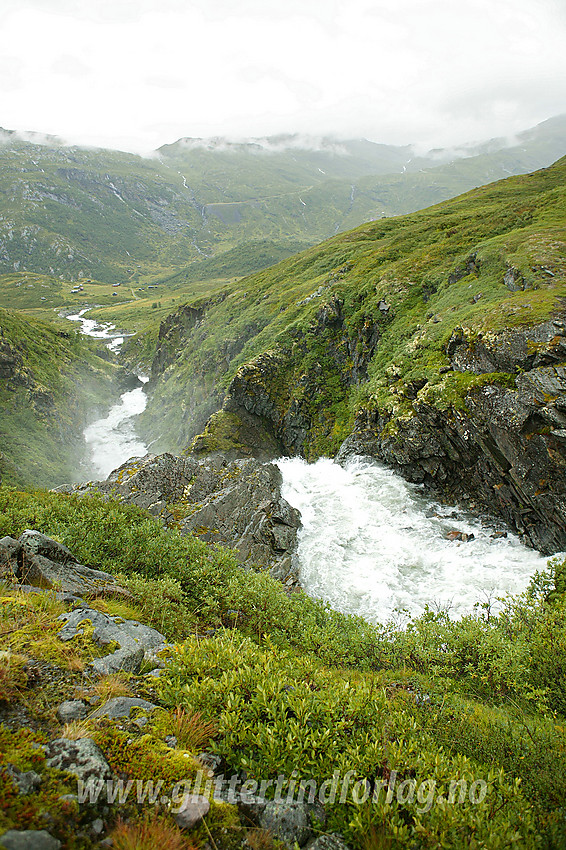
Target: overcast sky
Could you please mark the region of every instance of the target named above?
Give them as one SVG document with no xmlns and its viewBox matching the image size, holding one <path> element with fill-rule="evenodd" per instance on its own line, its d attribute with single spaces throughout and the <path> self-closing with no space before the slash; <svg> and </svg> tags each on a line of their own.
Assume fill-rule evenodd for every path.
<svg viewBox="0 0 566 850">
<path fill-rule="evenodd" d="M 256 0 L 0 0 L 0 127 L 56 134 L 69 141 L 144 152 L 183 136 L 244 138 L 284 132 L 361 137 L 388 143 L 445 146 L 514 133 L 566 110 L 566 0 Z"/>
</svg>

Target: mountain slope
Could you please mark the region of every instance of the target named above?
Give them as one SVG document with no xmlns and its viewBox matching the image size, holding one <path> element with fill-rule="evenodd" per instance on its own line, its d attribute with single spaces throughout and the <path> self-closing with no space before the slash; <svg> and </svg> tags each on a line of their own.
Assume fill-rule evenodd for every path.
<svg viewBox="0 0 566 850">
<path fill-rule="evenodd" d="M 199 451 L 227 450 L 261 456 L 275 436 L 282 452 L 312 457 L 336 453 L 347 437 L 351 442 L 343 448 L 385 459 L 412 480 L 425 482 L 453 500 L 470 491 L 477 503 L 499 512 L 535 545 L 547 552 L 565 546 L 562 473 L 566 466 L 561 407 L 566 401 L 564 320 L 566 289 L 566 157 L 548 169 L 495 183 L 411 216 L 372 223 L 337 237 L 225 289 L 210 302 L 202 301 L 182 308 L 162 324 L 150 385 L 152 397 L 144 420 L 148 438 L 158 439 L 156 448 L 182 448 L 221 404 L 193 448 Z"/>
<path fill-rule="evenodd" d="M 558 117 L 522 134 L 514 146 L 502 139 L 463 151 L 434 151 L 418 158 L 411 148 L 380 145 L 366 141 L 306 140 L 299 137 L 275 137 L 238 144 L 220 140 L 184 140 L 162 147 L 151 159 L 120 152 L 66 147 L 54 140 L 24 141 L 4 130 L 0 138 L 0 273 L 37 273 L 72 281 L 87 278 L 108 283 L 143 283 L 184 270 L 194 280 L 193 262 L 244 245 L 256 268 L 370 219 L 412 211 L 509 173 L 518 173 L 549 164 L 566 150 L 566 118 Z M 250 266 L 229 255 L 224 263 L 230 277 L 244 275 Z M 265 239 L 274 243 L 273 251 L 264 254 Z"/>
<path fill-rule="evenodd" d="M 117 392 L 124 370 L 96 354 L 93 346 L 73 332 L 60 331 L 44 323 L 23 318 L 20 314 L 0 308 L 0 479 L 5 483 L 34 487 L 53 486 L 76 478 L 79 465 L 85 454 L 85 446 L 81 430 L 102 406 L 108 405 Z"/>
</svg>

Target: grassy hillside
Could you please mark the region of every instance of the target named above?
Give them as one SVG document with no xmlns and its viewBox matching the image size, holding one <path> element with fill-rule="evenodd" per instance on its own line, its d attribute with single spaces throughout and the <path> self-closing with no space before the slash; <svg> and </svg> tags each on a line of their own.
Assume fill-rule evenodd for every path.
<svg viewBox="0 0 566 850">
<path fill-rule="evenodd" d="M 15 483 L 25 486 L 53 486 L 75 479 L 84 448 L 81 431 L 91 418 L 114 399 L 119 385 L 116 380 L 122 369 L 96 353 L 96 347 L 83 339 L 73 330 L 59 330 L 50 325 L 23 317 L 18 313 L 0 308 L 0 476 L 5 483 Z"/>
<path fill-rule="evenodd" d="M 526 176 L 510 178 L 408 216 L 366 224 L 225 288 L 210 304 L 197 301 L 204 313 L 197 327 L 182 330 L 173 343 L 162 332 L 144 427 L 161 448 L 182 449 L 200 428 L 214 403 L 218 409 L 231 382 L 243 366 L 237 389 L 241 396 L 247 383 L 258 398 L 263 393 L 274 422 L 296 414 L 306 422 L 303 439 L 284 448 L 310 457 L 334 453 L 351 428 L 357 412 L 368 405 L 396 411 L 400 417 L 411 404 L 404 387 L 415 380 L 438 405 L 456 402 L 479 376 L 444 371 L 449 364 L 445 348 L 455 329 L 463 325 L 473 334 L 492 334 L 508 327 L 532 325 L 552 314 L 566 294 L 566 207 L 565 190 L 566 158 L 551 167 Z M 227 416 L 214 420 L 201 447 L 221 447 Z M 521 282 L 512 292 L 505 281 L 508 275 Z"/>
<path fill-rule="evenodd" d="M 65 606 L 51 595 L 24 594 L 4 583 L 0 627 L 6 649 L 0 661 L 0 709 L 6 725 L 0 725 L 0 746 L 5 760 L 21 771 L 35 770 L 43 778 L 38 790 L 26 796 L 15 794 L 9 772 L 0 771 L 3 800 L 0 829 L 45 829 L 75 850 L 88 850 L 101 840 L 87 826 L 98 816 L 118 847 L 156 847 L 157 835 L 147 834 L 148 824 L 159 828 L 159 846 L 229 850 L 252 846 L 274 850 L 278 845 L 230 806 L 214 802 L 204 821 L 180 835 L 166 802 L 84 807 L 72 803 L 76 780 L 47 766 L 42 746 L 56 737 L 93 737 L 116 774 L 125 780 L 162 782 L 167 793 L 175 782 L 194 778 L 203 748 L 219 757 L 223 776 L 266 782 L 270 797 L 279 778 L 281 794 L 295 796 L 300 783 L 322 795 L 325 811 L 316 808 L 312 828 L 316 836 L 339 833 L 353 850 L 417 848 L 557 850 L 565 845 L 564 802 L 566 793 L 564 665 L 566 661 L 564 565 L 557 563 L 536 578 L 526 596 L 508 600 L 499 616 L 482 609 L 456 623 L 432 610 L 405 626 L 376 626 L 339 614 L 298 592 L 287 597 L 279 584 L 265 574 L 241 570 L 230 553 L 164 528 L 140 509 L 110 501 L 0 488 L 0 535 L 17 536 L 31 526 L 65 543 L 81 561 L 118 574 L 132 595 L 127 599 L 97 598 L 89 604 L 104 612 L 154 625 L 175 644 L 159 677 L 115 673 L 93 682 L 86 664 L 101 650 L 86 633 L 65 644 L 56 638 Z M 144 726 L 123 718 L 117 723 L 93 716 L 63 727 L 55 717 L 55 707 L 72 694 L 86 697 L 91 707 L 113 696 L 142 696 L 159 706 Z"/>
<path fill-rule="evenodd" d="M 131 298 L 148 298 L 147 285 L 168 286 L 168 280 L 232 279 L 266 267 L 296 251 L 368 220 L 409 212 L 510 173 L 519 173 L 548 164 L 566 151 L 566 121 L 556 117 L 521 135 L 514 146 L 502 139 L 463 152 L 435 151 L 419 157 L 408 147 L 392 147 L 365 141 L 320 140 L 317 144 L 294 137 L 271 138 L 243 144 L 215 141 L 184 140 L 162 148 L 149 159 L 121 152 L 63 147 L 55 141 L 42 144 L 20 141 L 15 134 L 3 133 L 0 139 L 0 271 L 29 289 L 29 276 L 44 276 L 46 291 L 27 292 L 29 309 L 75 302 L 67 282 L 87 281 L 90 289 L 119 282 Z M 0 281 L 0 303 L 11 308 L 10 295 Z M 113 294 L 98 288 L 104 305 Z M 124 301 L 121 289 L 114 300 Z"/>
</svg>

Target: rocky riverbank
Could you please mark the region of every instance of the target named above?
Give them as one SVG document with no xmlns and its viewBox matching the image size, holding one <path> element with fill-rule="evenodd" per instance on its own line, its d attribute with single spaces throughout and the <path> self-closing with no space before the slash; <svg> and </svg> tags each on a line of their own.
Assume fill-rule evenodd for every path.
<svg viewBox="0 0 566 850">
<path fill-rule="evenodd" d="M 298 569 L 294 558 L 301 515 L 281 496 L 281 473 L 275 465 L 248 458 L 229 460 L 221 454 L 201 458 L 164 454 L 131 460 L 114 471 L 105 481 L 58 488 L 58 492 L 68 492 L 82 495 L 101 493 L 144 508 L 168 526 L 176 526 L 182 533 L 195 535 L 208 543 L 228 546 L 234 550 L 243 567 L 270 571 L 289 591 L 298 586 Z"/>
<path fill-rule="evenodd" d="M 416 385 L 393 376 L 404 403 L 397 414 L 375 407 L 359 411 L 353 431 L 341 447 L 339 458 L 362 453 L 382 460 L 411 481 L 421 483 L 450 502 L 479 507 L 504 519 L 527 543 L 547 555 L 566 550 L 566 496 L 564 487 L 566 464 L 566 315 L 562 312 L 549 321 L 527 328 L 514 329 L 498 334 L 478 334 L 459 327 L 452 334 L 445 348 L 450 364 L 444 371 L 445 376 L 485 376 L 470 389 L 451 399 L 441 386 Z"/>
</svg>

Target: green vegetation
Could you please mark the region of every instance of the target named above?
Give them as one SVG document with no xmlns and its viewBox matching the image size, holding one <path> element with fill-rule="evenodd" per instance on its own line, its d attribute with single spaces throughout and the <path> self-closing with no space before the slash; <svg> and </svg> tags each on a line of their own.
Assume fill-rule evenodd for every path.
<svg viewBox="0 0 566 850">
<path fill-rule="evenodd" d="M 395 417 L 410 414 L 410 392 L 442 408 L 462 406 L 469 389 L 487 381 L 513 387 L 513 374 L 464 375 L 447 372 L 446 346 L 455 332 L 487 341 L 503 329 L 536 324 L 557 312 L 566 293 L 566 200 L 564 186 L 566 159 L 545 170 L 502 181 L 409 216 L 366 224 L 227 287 L 208 305 L 197 329 L 182 332 L 176 362 L 153 386 L 153 396 L 142 419 L 148 438 L 159 438 L 156 448 L 180 450 L 186 446 L 210 413 L 211 400 L 227 393 L 250 409 L 265 410 L 278 437 L 292 417 L 302 417 L 307 437 L 298 445 L 286 443 L 286 448 L 309 457 L 334 453 L 352 426 L 356 412 L 368 407 L 387 411 Z M 521 283 L 515 292 L 504 281 L 510 269 Z M 210 425 L 206 440 L 215 444 Z"/>
<path fill-rule="evenodd" d="M 19 140 L 15 134 L 3 133 L 0 148 L 0 246 L 0 306 L 43 311 L 70 305 L 100 304 L 110 306 L 120 325 L 138 332 L 137 316 L 126 311 L 122 319 L 119 308 L 131 301 L 142 302 L 150 310 L 156 286 L 164 306 L 174 289 L 185 300 L 196 296 L 191 283 L 200 281 L 231 280 L 267 267 L 305 247 L 367 221 L 411 212 L 476 186 L 549 164 L 564 152 L 564 118 L 557 117 L 521 135 L 512 148 L 502 139 L 463 152 L 437 151 L 418 157 L 410 148 L 386 146 L 364 141 L 323 140 L 318 148 L 294 138 L 276 138 L 248 144 L 180 142 L 165 146 L 149 159 L 116 151 L 67 148 L 57 143 L 41 145 Z M 83 292 L 72 292 L 73 284 L 84 286 Z"/>
<path fill-rule="evenodd" d="M 0 487 L 0 534 L 16 535 L 32 526 L 66 543 L 83 562 L 120 572 L 132 595 L 127 601 L 104 599 L 91 601 L 99 609 L 155 624 L 176 644 L 160 678 L 108 677 L 96 687 L 102 699 L 115 694 L 142 693 L 161 706 L 141 729 L 132 721 L 120 728 L 105 719 L 88 718 L 66 734 L 94 737 L 114 770 L 124 777 L 172 782 L 193 777 L 198 767 L 195 757 L 203 746 L 222 757 L 225 775 L 244 770 L 249 780 L 265 781 L 268 797 L 281 775 L 283 794 L 299 785 L 326 789 L 326 832 L 340 832 L 352 847 L 491 848 L 555 848 L 563 846 L 566 763 L 566 697 L 565 693 L 566 633 L 565 564 L 555 559 L 547 572 L 536 575 L 526 595 L 506 601 L 499 615 L 480 605 L 475 615 L 453 622 L 444 614 L 429 611 L 403 628 L 395 625 L 377 626 L 335 612 L 300 593 L 285 596 L 280 585 L 264 573 L 242 570 L 230 553 L 168 530 L 140 509 L 94 496 L 83 498 L 43 492 L 24 493 Z M 26 658 L 42 652 L 42 645 L 25 644 L 25 636 L 44 633 L 45 647 L 54 645 L 54 618 L 63 607 L 48 595 L 26 596 L 5 585 L 0 626 L 8 653 L 1 657 L 0 698 L 23 704 L 38 730 L 0 731 L 3 760 L 42 774 L 41 791 L 21 810 L 20 798 L 8 790 L 0 827 L 24 823 L 30 828 L 41 822 L 41 811 L 51 811 L 51 829 L 63 838 L 78 812 L 59 798 L 70 790 L 67 777 L 46 767 L 43 752 L 35 747 L 55 732 L 48 700 L 56 699 L 59 677 L 48 696 L 27 684 Z M 218 850 L 240 846 L 243 828 L 233 808 L 216 804 L 203 824 L 187 835 L 192 847 L 203 847 L 212 835 Z M 53 659 L 71 678 L 92 657 L 88 635 Z M 131 830 L 142 830 L 144 813 L 133 806 L 106 813 L 105 818 L 129 817 Z M 174 831 L 167 809 L 157 806 L 153 818 Z M 167 749 L 162 738 L 174 732 L 180 749 Z M 334 774 L 340 777 L 336 795 L 329 794 Z M 78 838 L 68 846 L 89 847 L 88 839 Z M 125 831 L 116 819 L 117 835 Z"/>
<path fill-rule="evenodd" d="M 534 325 L 557 312 L 566 296 L 566 158 L 545 170 L 492 185 L 393 221 L 382 217 L 441 197 L 500 173 L 508 153 L 485 150 L 457 164 L 415 161 L 400 175 L 410 151 L 356 143 L 347 157 L 327 151 L 213 150 L 179 142 L 147 161 L 124 154 L 36 146 L 10 139 L 0 151 L 5 212 L 0 228 L 6 248 L 0 302 L 26 311 L 26 316 L 0 307 L 0 538 L 34 528 L 66 544 L 81 562 L 115 574 L 130 595 L 89 600 L 98 610 L 155 626 L 173 644 L 160 677 L 123 675 L 92 682 L 87 664 L 103 651 L 87 628 L 65 645 L 57 638 L 57 618 L 66 607 L 51 594 L 26 594 L 7 581 L 0 591 L 0 745 L 0 828 L 50 829 L 69 849 L 96 846 L 68 775 L 48 767 L 42 745 L 57 736 L 93 738 L 119 777 L 173 783 L 195 777 L 203 747 L 220 757 L 224 771 L 266 783 L 268 797 L 282 775 L 282 792 L 302 783 L 319 788 L 350 779 L 326 804 L 327 824 L 315 819 L 316 832 L 341 833 L 353 850 L 417 848 L 554 849 L 566 844 L 566 564 L 556 559 L 522 597 L 504 600 L 497 614 L 486 604 L 458 622 L 431 610 L 405 624 L 374 625 L 332 610 L 300 592 L 289 594 L 261 568 L 242 570 L 233 553 L 164 527 L 142 509 L 97 496 L 80 497 L 4 486 L 46 486 L 70 479 L 77 462 L 67 444 L 93 408 L 115 393 L 116 364 L 66 326 L 41 321 L 64 306 L 98 305 L 95 315 L 138 333 L 128 344 L 128 358 L 152 365 L 152 399 L 144 421 L 154 449 L 185 447 L 195 436 L 198 451 L 284 447 L 310 458 L 335 452 L 360 413 L 386 412 L 392 432 L 410 417 L 415 398 L 445 411 L 465 410 L 471 391 L 487 383 L 513 388 L 516 374 L 448 371 L 447 344 L 457 338 L 486 343 L 504 329 Z M 151 817 L 136 803 L 101 810 L 117 848 L 163 846 L 224 850 L 272 848 L 271 840 L 250 830 L 233 807 L 215 803 L 202 823 L 183 836 L 162 800 Z M 92 717 L 61 728 L 53 709 L 73 692 L 93 702 L 120 694 L 142 695 L 159 705 L 145 724 Z M 38 793 L 18 795 L 7 764 L 42 777 Z M 294 256 L 289 253 L 367 217 L 379 219 Z M 541 137 L 533 136 L 530 154 L 540 149 Z M 545 156 L 557 141 L 550 131 Z M 515 150 L 515 171 L 525 163 Z"/>
<path fill-rule="evenodd" d="M 83 338 L 67 323 L 67 330 L 58 330 L 53 325 L 32 319 L 24 319 L 21 314 L 0 308 L 0 475 L 5 482 L 39 486 L 54 486 L 74 479 L 84 451 L 80 432 L 97 409 L 110 403 L 116 393 L 116 379 L 121 369 L 99 355 L 97 346 Z"/>
</svg>

